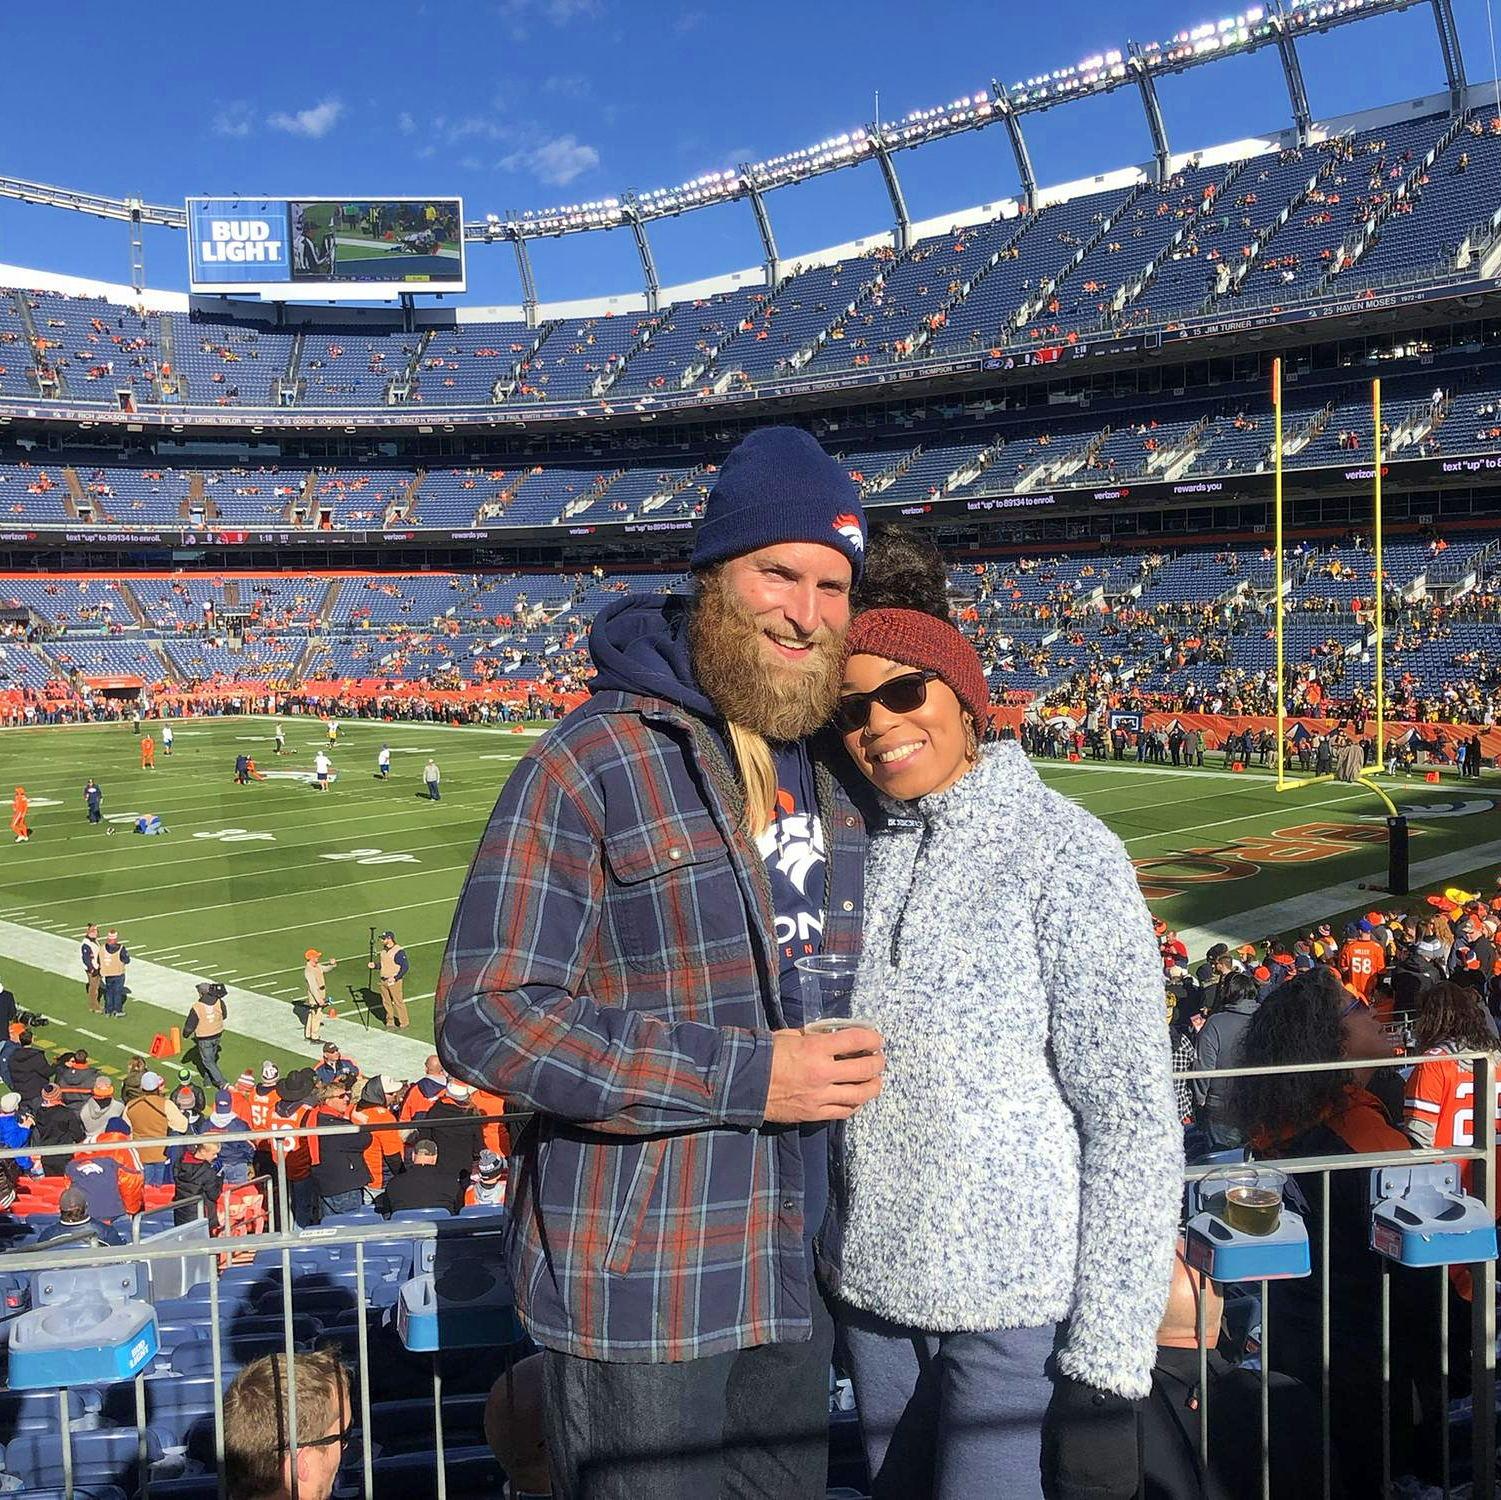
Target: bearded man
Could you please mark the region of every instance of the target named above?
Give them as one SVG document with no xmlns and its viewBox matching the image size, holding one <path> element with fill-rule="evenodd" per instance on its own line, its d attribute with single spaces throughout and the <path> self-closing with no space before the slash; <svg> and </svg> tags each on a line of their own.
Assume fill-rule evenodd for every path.
<svg viewBox="0 0 1501 1500">
<path fill-rule="evenodd" d="M 544 1353 L 548 1450 L 555 1495 L 568 1500 L 700 1500 L 721 1495 L 823 1496 L 831 1326 L 814 1273 L 814 1248 L 830 1198 L 828 1128 L 877 1095 L 883 1063 L 877 1032 L 804 1035 L 797 957 L 858 951 L 865 828 L 853 772 L 815 737 L 835 704 L 850 591 L 863 563 L 865 529 L 856 486 L 806 432 L 770 427 L 748 435 L 724 461 L 695 541 L 693 597 L 629 596 L 601 613 L 592 629 L 593 695 L 532 749 L 507 781 L 468 875 L 450 933 L 437 992 L 437 1044 L 449 1071 L 534 1115 L 513 1137 L 509 1255 L 519 1314 Z"/>
</svg>

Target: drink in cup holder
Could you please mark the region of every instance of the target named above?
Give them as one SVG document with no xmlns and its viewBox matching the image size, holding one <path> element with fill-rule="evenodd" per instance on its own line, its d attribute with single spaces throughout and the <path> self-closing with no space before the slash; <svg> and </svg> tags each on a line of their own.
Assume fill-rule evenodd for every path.
<svg viewBox="0 0 1501 1500">
<path fill-rule="evenodd" d="M 1226 1184 L 1222 1216 L 1227 1224 L 1241 1233 L 1258 1237 L 1273 1234 L 1279 1228 L 1285 1178 L 1282 1173 L 1262 1168 L 1229 1174 Z"/>
</svg>

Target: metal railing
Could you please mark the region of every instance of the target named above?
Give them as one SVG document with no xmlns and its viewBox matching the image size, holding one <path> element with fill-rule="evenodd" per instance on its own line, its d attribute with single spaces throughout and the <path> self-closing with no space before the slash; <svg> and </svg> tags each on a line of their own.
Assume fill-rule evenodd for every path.
<svg viewBox="0 0 1501 1500">
<path fill-rule="evenodd" d="M 295 1229 L 283 1218 L 278 1229 L 249 1237 L 155 1244 L 142 1242 L 102 1249 L 68 1248 L 61 1256 L 56 1245 L 6 1252 L 0 1270 L 11 1274 L 141 1264 L 148 1274 L 161 1262 L 197 1263 L 205 1271 L 212 1382 L 213 1455 L 221 1500 L 225 1494 L 224 1390 L 231 1363 L 225 1359 L 219 1259 L 231 1245 L 280 1254 L 281 1346 L 289 1355 L 298 1349 L 294 1255 L 322 1245 L 334 1245 L 351 1256 L 354 1270 L 354 1404 L 359 1432 L 360 1495 L 373 1500 L 379 1437 L 372 1434 L 371 1333 L 368 1320 L 369 1252 L 397 1241 L 488 1241 L 498 1263 L 503 1210 L 493 1217 L 414 1220 Z M 1334 1469 L 1331 1392 L 1338 1377 L 1331 1340 L 1329 1222 L 1332 1183 L 1337 1174 L 1437 1162 L 1468 1162 L 1471 1193 L 1496 1217 L 1495 1124 L 1492 1109 L 1479 1108 L 1471 1146 L 1270 1160 L 1286 1176 L 1317 1177 L 1320 1230 L 1314 1250 L 1320 1289 L 1320 1474 L 1316 1483 L 1310 1474 L 1298 1494 L 1330 1497 Z M 1470 1381 L 1473 1411 L 1472 1500 L 1496 1500 L 1496 1266 L 1487 1261 L 1472 1267 Z M 523 1124 L 531 1113 L 512 1112 L 442 1121 L 288 1127 L 235 1134 L 235 1141 L 268 1142 L 420 1128 L 423 1132 L 476 1123 Z M 1219 1334 L 1206 1325 L 1205 1276 L 1195 1272 L 1198 1313 L 1197 1459 L 1201 1494 L 1207 1494 L 1211 1467 L 1209 1354 Z M 1261 1298 L 1259 1459 L 1261 1496 L 1272 1500 L 1272 1363 L 1267 1352 L 1276 1347 L 1264 1280 L 1254 1284 Z M 1391 1265 L 1382 1261 L 1380 1348 L 1382 1400 L 1379 1422 L 1383 1495 L 1391 1492 L 1392 1426 Z M 1439 1340 L 1442 1482 L 1449 1495 L 1452 1456 L 1448 1401 L 1450 1377 L 1447 1267 L 1434 1267 L 1430 1273 L 1441 1290 Z M 433 1494 L 445 1500 L 449 1489 L 444 1425 L 445 1357 L 441 1348 L 431 1355 Z M 1411 1067 L 1421 1059 L 1399 1057 L 1287 1067 L 1180 1072 L 1175 1078 L 1197 1079 Z M 150 1372 L 144 1370 L 133 1379 L 140 1493 L 149 1500 L 152 1479 L 147 1436 Z M 1495 1099 L 1500 1058 L 1490 1052 L 1460 1052 L 1448 1060 L 1473 1063 L 1476 1099 Z M 58 1404 L 65 1495 L 76 1491 L 69 1390 L 60 1389 Z M 110 1147 L 66 1146 L 0 1150 L 0 1158 L 73 1156 Z M 292 1204 L 284 1152 L 277 1152 L 271 1179 L 284 1216 Z M 286 1381 L 286 1433 L 298 1435 L 296 1381 Z M 1191 1183 L 1225 1171 L 1224 1163 L 1189 1166 L 1184 1176 Z M 503 1369 L 508 1369 L 525 1345 L 504 1346 Z M 180 1147 L 184 1136 L 129 1144 Z"/>
</svg>

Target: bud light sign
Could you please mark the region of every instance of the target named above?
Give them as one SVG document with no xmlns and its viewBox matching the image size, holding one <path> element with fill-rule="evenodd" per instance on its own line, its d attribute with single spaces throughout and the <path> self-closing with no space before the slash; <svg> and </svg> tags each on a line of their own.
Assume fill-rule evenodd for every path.
<svg viewBox="0 0 1501 1500">
<path fill-rule="evenodd" d="M 391 298 L 403 292 L 459 293 L 465 290 L 463 209 L 458 198 L 302 199 L 197 198 L 186 201 L 190 249 L 190 291 L 209 294 L 258 293 L 265 299 L 313 297 L 319 300 Z"/>
<path fill-rule="evenodd" d="M 194 290 L 223 291 L 254 289 L 291 280 L 287 238 L 287 205 L 285 200 L 260 200 L 197 199 L 188 201 L 190 252 L 190 280 Z"/>
</svg>

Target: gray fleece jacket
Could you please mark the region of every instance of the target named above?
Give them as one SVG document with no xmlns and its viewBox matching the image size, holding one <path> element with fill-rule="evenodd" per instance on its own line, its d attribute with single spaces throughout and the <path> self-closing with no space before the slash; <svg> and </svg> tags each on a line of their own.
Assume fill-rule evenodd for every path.
<svg viewBox="0 0 1501 1500">
<path fill-rule="evenodd" d="M 1016 744 L 985 747 L 978 764 L 947 792 L 886 808 L 896 821 L 873 835 L 867 869 L 864 955 L 853 1003 L 886 1037 L 887 1069 L 882 1093 L 847 1122 L 838 1296 L 857 1307 L 926 1332 L 981 1331 L 1071 1321 L 1058 1364 L 1071 1377 L 1125 1397 L 1146 1397 L 1171 1275 L 1182 1182 L 1182 1135 L 1172 1089 L 1162 973 L 1147 911 L 1123 846 L 1094 816 L 1045 786 Z"/>
</svg>

